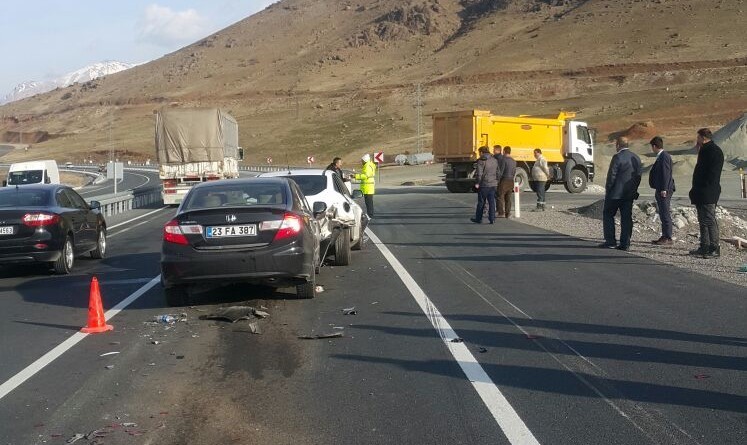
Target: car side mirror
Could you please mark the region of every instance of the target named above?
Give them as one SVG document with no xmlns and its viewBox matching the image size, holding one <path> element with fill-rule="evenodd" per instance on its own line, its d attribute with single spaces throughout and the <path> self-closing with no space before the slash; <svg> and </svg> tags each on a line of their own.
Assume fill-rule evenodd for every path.
<svg viewBox="0 0 747 445">
<path fill-rule="evenodd" d="M 357 189 L 352 191 L 352 197 L 355 199 L 363 198 L 363 195 L 361 191 Z"/>
<path fill-rule="evenodd" d="M 315 218 L 317 218 L 325 214 L 327 210 L 327 206 L 326 203 L 319 201 L 313 203 L 313 214 Z"/>
<path fill-rule="evenodd" d="M 89 202 L 89 206 L 92 210 L 96 210 L 101 208 L 101 203 L 98 201 L 94 201 L 96 200 Z"/>
</svg>

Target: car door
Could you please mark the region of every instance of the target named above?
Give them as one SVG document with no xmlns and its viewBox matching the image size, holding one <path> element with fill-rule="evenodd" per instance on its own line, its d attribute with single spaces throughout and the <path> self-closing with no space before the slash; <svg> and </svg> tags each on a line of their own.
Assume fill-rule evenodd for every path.
<svg viewBox="0 0 747 445">
<path fill-rule="evenodd" d="M 78 193 L 71 189 L 63 189 L 63 193 L 67 196 L 74 210 L 72 215 L 76 232 L 75 244 L 78 251 L 87 251 L 95 247 L 97 232 L 97 221 L 96 214 L 92 212 L 88 205 Z"/>
</svg>

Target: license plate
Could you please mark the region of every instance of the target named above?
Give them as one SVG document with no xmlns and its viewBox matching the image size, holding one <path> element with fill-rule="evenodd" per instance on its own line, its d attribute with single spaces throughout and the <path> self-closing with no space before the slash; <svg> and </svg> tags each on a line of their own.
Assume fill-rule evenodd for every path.
<svg viewBox="0 0 747 445">
<path fill-rule="evenodd" d="M 232 226 L 210 226 L 206 228 L 206 237 L 209 238 L 234 237 L 245 236 L 256 236 L 256 225 L 234 225 Z"/>
<path fill-rule="evenodd" d="M 14 226 L 0 226 L 0 235 L 13 235 L 14 233 Z"/>
</svg>

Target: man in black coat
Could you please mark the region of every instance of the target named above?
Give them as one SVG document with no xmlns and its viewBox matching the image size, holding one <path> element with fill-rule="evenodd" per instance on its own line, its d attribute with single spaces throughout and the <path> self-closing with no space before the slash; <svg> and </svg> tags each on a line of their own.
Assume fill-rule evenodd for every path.
<svg viewBox="0 0 747 445">
<path fill-rule="evenodd" d="M 721 193 L 720 181 L 724 160 L 722 149 L 712 141 L 712 132 L 707 128 L 703 128 L 697 131 L 697 148 L 698 152 L 697 161 L 693 174 L 692 185 L 689 195 L 691 202 L 696 207 L 700 229 L 700 247 L 690 252 L 691 255 L 701 256 L 705 258 L 712 258 L 720 256 L 719 235 L 719 229 L 716 214 L 716 207 Z"/>
<path fill-rule="evenodd" d="M 652 150 L 656 155 L 656 160 L 651 169 L 649 175 L 649 186 L 655 190 L 655 197 L 662 227 L 662 233 L 660 239 L 651 242 L 656 245 L 672 245 L 673 227 L 670 206 L 672 195 L 675 189 L 675 185 L 672 173 L 672 160 L 671 155 L 664 150 L 662 137 L 656 136 L 650 142 Z"/>
<path fill-rule="evenodd" d="M 629 251 L 633 226 L 632 215 L 633 201 L 638 198 L 638 187 L 640 183 L 642 174 L 642 165 L 639 157 L 629 150 L 628 138 L 620 137 L 616 142 L 617 153 L 613 156 L 607 174 L 606 189 L 603 213 L 603 230 L 605 242 L 599 245 L 599 247 Z M 620 210 L 621 224 L 620 243 L 616 246 L 615 235 L 615 228 L 614 217 Z"/>
</svg>

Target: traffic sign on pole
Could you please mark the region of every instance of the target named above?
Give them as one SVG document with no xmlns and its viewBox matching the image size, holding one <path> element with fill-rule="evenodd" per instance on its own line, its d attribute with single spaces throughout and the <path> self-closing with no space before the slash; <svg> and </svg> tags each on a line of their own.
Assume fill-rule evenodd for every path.
<svg viewBox="0 0 747 445">
<path fill-rule="evenodd" d="M 270 165 L 274 162 L 273 161 L 272 157 L 267 157 L 266 160 L 267 164 Z"/>
<path fill-rule="evenodd" d="M 384 153 L 383 151 L 381 152 L 376 152 L 374 155 L 374 162 L 379 163 L 383 163 L 384 161 Z"/>
<path fill-rule="evenodd" d="M 314 156 L 308 156 L 307 159 L 307 163 L 309 164 L 313 164 L 315 161 Z"/>
</svg>

